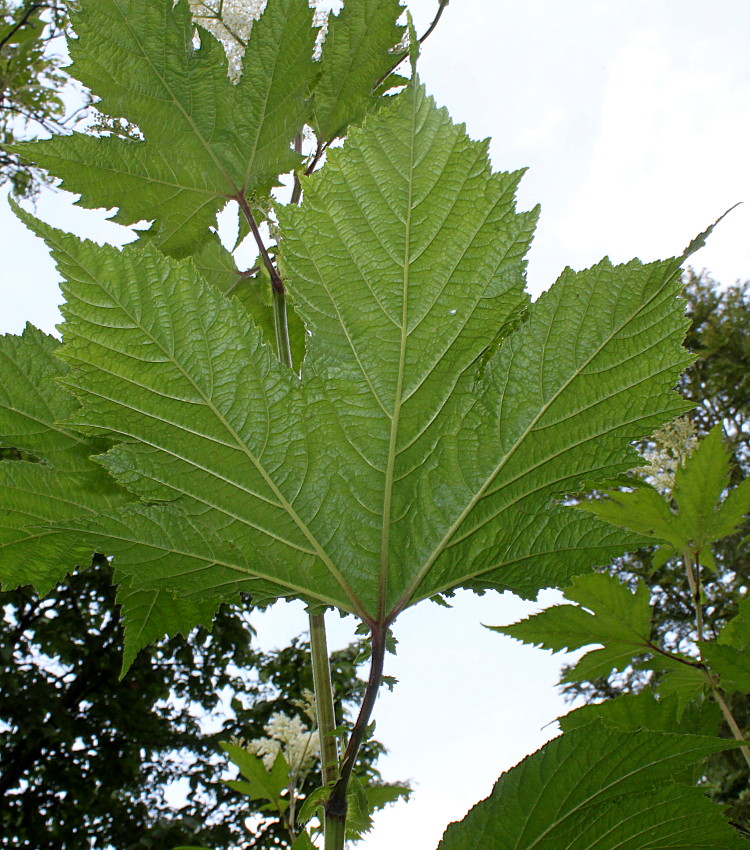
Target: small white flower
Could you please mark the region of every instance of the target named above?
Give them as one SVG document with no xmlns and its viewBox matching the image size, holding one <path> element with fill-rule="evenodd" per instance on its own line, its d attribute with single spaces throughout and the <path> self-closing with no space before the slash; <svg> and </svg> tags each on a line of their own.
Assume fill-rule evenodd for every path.
<svg viewBox="0 0 750 850">
<path fill-rule="evenodd" d="M 685 463 L 697 446 L 699 441 L 694 424 L 686 417 L 680 417 L 667 424 L 664 428 L 655 432 L 652 438 L 655 447 L 648 447 L 641 454 L 650 465 L 633 470 L 663 494 L 670 494 L 673 488 L 677 469 Z"/>
<path fill-rule="evenodd" d="M 246 743 L 245 748 L 247 751 L 262 759 L 265 768 L 270 771 L 274 764 L 277 756 L 281 748 L 281 743 L 273 739 L 264 737 Z"/>
<path fill-rule="evenodd" d="M 268 0 L 197 0 L 189 0 L 194 21 L 213 35 L 223 44 L 228 59 L 228 74 L 233 83 L 237 83 L 241 77 L 244 52 L 250 37 L 253 24 L 260 18 L 266 7 Z M 319 59 L 326 36 L 331 5 L 330 0 L 308 0 L 310 6 L 314 9 L 313 26 L 319 29 L 314 48 L 314 57 Z"/>
<path fill-rule="evenodd" d="M 233 83 L 238 82 L 242 72 L 242 58 L 254 23 L 264 11 L 267 0 L 223 0 L 223 4 L 216 0 L 189 0 L 194 21 L 216 37 L 223 45 L 228 59 L 228 74 Z"/>
<path fill-rule="evenodd" d="M 306 772 L 320 753 L 319 731 L 309 731 L 300 716 L 289 717 L 284 712 L 277 712 L 270 716 L 268 723 L 264 727 L 267 736 L 249 742 L 244 746 L 250 752 L 262 759 L 267 770 L 271 769 L 279 752 L 282 751 L 292 774 L 299 775 Z M 310 701 L 306 694 L 306 699 L 302 701 L 309 709 Z"/>
</svg>

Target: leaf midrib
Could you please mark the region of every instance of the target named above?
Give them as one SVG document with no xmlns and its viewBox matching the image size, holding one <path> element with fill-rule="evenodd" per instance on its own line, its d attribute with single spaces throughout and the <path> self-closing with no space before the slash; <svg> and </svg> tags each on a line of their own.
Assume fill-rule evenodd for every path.
<svg viewBox="0 0 750 850">
<path fill-rule="evenodd" d="M 401 332 L 398 371 L 390 433 L 384 490 L 383 511 L 383 523 L 381 539 L 380 576 L 378 608 L 378 621 L 383 623 L 386 601 L 389 561 L 390 533 L 395 464 L 397 453 L 396 447 L 398 441 L 408 335 L 408 300 L 409 286 L 411 226 L 413 211 L 415 139 L 415 128 L 417 113 L 417 101 L 416 90 L 412 87 L 412 131 L 410 135 L 408 178 L 407 205 L 404 227 L 404 255 L 403 266 Z"/>
</svg>

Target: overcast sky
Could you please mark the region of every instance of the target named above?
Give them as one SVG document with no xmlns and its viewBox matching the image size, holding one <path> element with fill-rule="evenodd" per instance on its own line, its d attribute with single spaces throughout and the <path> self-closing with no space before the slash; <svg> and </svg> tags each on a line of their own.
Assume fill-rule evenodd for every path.
<svg viewBox="0 0 750 850">
<path fill-rule="evenodd" d="M 440 27 L 425 45 L 419 71 L 430 91 L 475 138 L 492 137 L 491 155 L 497 171 L 529 166 L 520 194 L 521 209 L 541 202 L 542 214 L 529 265 L 529 286 L 535 294 L 550 285 L 565 265 L 583 269 L 607 254 L 615 261 L 656 259 L 679 253 L 695 235 L 736 202 L 750 202 L 750 70 L 747 57 L 750 5 L 746 0 L 528 0 L 451 0 Z M 480 623 L 505 624 L 540 606 L 494 595 L 479 598 L 465 593 L 451 611 L 426 603 L 403 614 L 396 626 L 400 654 L 389 661 L 386 672 L 401 679 L 393 694 L 384 693 L 376 707 L 377 736 L 393 751 L 381 764 L 387 779 L 413 779 L 416 793 L 410 804 L 394 807 L 377 819 L 375 833 L 362 844 L 363 850 L 434 850 L 445 826 L 491 790 L 495 777 L 556 732 L 550 722 L 565 709 L 554 687 L 560 660 L 488 632 Z M 3 208 L 0 212 L 0 332 L 19 332 L 27 319 L 50 332 L 58 319 L 56 275 L 42 247 Z M 692 262 L 726 283 L 750 277 L 750 204 L 735 209 Z M 41 218 L 79 233 L 120 243 L 128 238 L 124 230 L 71 206 L 67 198 L 45 194 L 37 207 Z M 288 606 L 257 619 L 260 638 L 265 645 L 280 645 L 306 627 L 302 607 Z M 436 9 L 436 0 L 410 0 L 418 31 L 423 31 Z M 351 627 L 329 614 L 333 645 L 343 645 L 351 636 Z"/>
</svg>

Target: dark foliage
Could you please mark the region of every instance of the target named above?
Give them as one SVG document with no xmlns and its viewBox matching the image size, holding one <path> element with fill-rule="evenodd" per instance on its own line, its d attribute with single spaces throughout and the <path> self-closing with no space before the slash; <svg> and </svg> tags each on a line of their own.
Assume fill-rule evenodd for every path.
<svg viewBox="0 0 750 850">
<path fill-rule="evenodd" d="M 83 116 L 89 101 L 88 94 L 78 91 L 72 99 L 78 102 L 78 106 L 68 110 L 63 93 L 67 86 L 70 90 L 70 78 L 63 69 L 64 58 L 54 46 L 61 45 L 61 37 L 67 25 L 67 14 L 64 2 L 56 0 L 0 0 L 0 185 L 7 182 L 16 196 L 27 197 L 35 195 L 43 184 L 50 182 L 49 177 L 41 170 L 32 166 L 6 147 L 18 140 L 69 132 Z"/>
<path fill-rule="evenodd" d="M 217 744 L 233 735 L 250 739 L 263 735 L 263 726 L 273 712 L 298 713 L 293 701 L 312 685 L 307 642 L 299 639 L 283 650 L 263 654 L 253 646 L 248 608 L 222 607 L 211 633 L 197 628 L 188 638 L 174 637 L 141 652 L 125 677 L 119 678 L 122 655 L 122 629 L 111 584 L 111 567 L 99 557 L 91 568 L 76 573 L 42 600 L 27 588 L 0 594 L 4 615 L 0 628 L 0 723 L 5 731 L 0 741 L 0 847 L 54 850 L 170 848 L 184 843 L 215 848 L 288 847 L 288 836 L 280 822 L 268 816 L 253 818 L 250 829 L 244 820 L 255 813 L 248 801 L 219 782 L 227 763 Z M 356 644 L 332 656 L 338 715 L 361 695 L 364 685 L 356 676 Z M 372 740 L 362 756 L 361 775 L 380 778 L 374 764 L 384 749 Z M 177 811 L 170 802 L 167 790 L 174 782 L 187 803 Z M 313 790 L 315 777 L 311 776 L 303 792 Z"/>
<path fill-rule="evenodd" d="M 686 274 L 686 294 L 691 325 L 685 343 L 698 358 L 680 380 L 679 391 L 696 405 L 689 415 L 702 436 L 720 421 L 733 445 L 735 466 L 733 486 L 750 474 L 750 281 L 723 288 L 705 273 L 697 274 L 691 270 Z M 653 635 L 665 646 L 673 650 L 684 649 L 695 636 L 695 615 L 684 571 L 673 560 L 652 573 L 652 547 L 617 560 L 610 568 L 614 574 L 633 583 L 640 578 L 651 588 L 653 604 Z M 747 594 L 750 587 L 750 544 L 739 545 L 750 530 L 750 522 L 746 521 L 744 529 L 714 545 L 717 575 L 704 571 L 706 639 L 712 639 L 723 625 L 736 614 L 738 601 Z M 750 830 L 750 773 L 739 751 L 729 751 L 712 757 L 707 764 L 705 782 L 710 797 L 730 806 L 730 819 L 738 826 Z M 581 696 L 592 702 L 638 691 L 649 684 L 649 674 L 630 668 L 606 679 L 563 685 L 563 692 L 571 698 Z M 731 702 L 732 712 L 750 738 L 750 695 L 735 694 Z M 720 734 L 732 737 L 727 727 Z"/>
</svg>

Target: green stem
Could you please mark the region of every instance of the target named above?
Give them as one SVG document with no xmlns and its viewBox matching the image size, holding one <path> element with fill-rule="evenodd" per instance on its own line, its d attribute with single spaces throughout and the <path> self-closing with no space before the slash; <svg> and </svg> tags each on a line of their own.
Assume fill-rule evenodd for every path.
<svg viewBox="0 0 750 850">
<path fill-rule="evenodd" d="M 432 21 L 425 32 L 417 40 L 420 47 L 436 28 L 450 0 L 438 0 L 438 9 Z M 410 54 L 406 50 L 397 60 L 386 73 L 381 76 L 373 87 L 375 91 L 398 67 Z"/>
<path fill-rule="evenodd" d="M 703 618 L 701 594 L 700 565 L 697 558 L 693 559 L 693 554 L 690 550 L 685 549 L 683 554 L 685 563 L 688 581 L 693 600 L 695 611 L 697 638 L 699 642 L 703 640 Z"/>
<path fill-rule="evenodd" d="M 279 360 L 291 369 L 293 364 L 288 327 L 286 300 L 285 292 L 280 292 L 274 289 L 273 292 L 273 299 L 274 319 L 277 349 Z"/>
<path fill-rule="evenodd" d="M 346 834 L 346 823 L 345 819 L 333 819 L 326 816 L 325 823 L 325 835 L 324 850 L 343 850 L 345 844 Z"/>
<path fill-rule="evenodd" d="M 334 730 L 336 728 L 327 640 L 325 627 L 324 614 L 309 614 L 312 664 L 317 716 L 320 740 L 323 784 L 334 783 L 338 776 L 338 752 Z"/>
<path fill-rule="evenodd" d="M 683 553 L 686 567 L 688 582 L 694 602 L 696 619 L 696 626 L 699 656 L 704 675 L 713 697 L 719 705 L 725 720 L 735 739 L 740 742 L 744 742 L 745 738 L 726 701 L 723 694 L 712 673 L 703 659 L 700 644 L 703 640 L 703 619 L 701 597 L 700 565 L 697 551 L 694 558 L 692 552 L 686 549 Z M 750 748 L 744 744 L 739 748 L 749 768 L 750 766 Z"/>
</svg>

